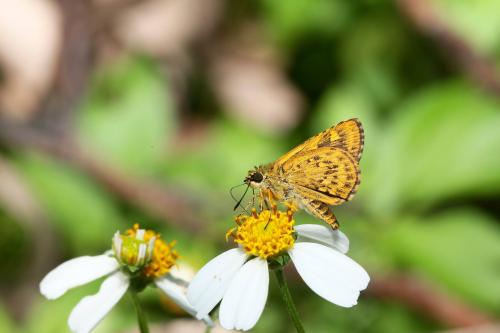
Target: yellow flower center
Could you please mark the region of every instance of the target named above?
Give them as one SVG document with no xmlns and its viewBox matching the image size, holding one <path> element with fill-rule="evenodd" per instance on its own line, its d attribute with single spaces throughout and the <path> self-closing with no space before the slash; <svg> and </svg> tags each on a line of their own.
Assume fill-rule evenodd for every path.
<svg viewBox="0 0 500 333">
<path fill-rule="evenodd" d="M 229 236 L 233 237 L 234 241 L 242 246 L 246 253 L 266 259 L 276 256 L 283 253 L 294 245 L 294 231 L 293 226 L 295 222 L 293 219 L 293 211 L 290 207 L 285 213 L 276 209 L 270 210 L 264 210 L 258 213 L 253 208 L 251 216 L 243 215 L 239 215 L 234 219 L 239 226 L 229 230 L 226 235 L 226 240 Z"/>
<path fill-rule="evenodd" d="M 122 264 L 126 265 L 134 271 L 140 270 L 145 277 L 154 279 L 168 273 L 171 268 L 175 263 L 179 256 L 177 252 L 173 247 L 175 246 L 175 241 L 167 244 L 164 240 L 162 240 L 160 235 L 151 230 L 140 229 L 138 224 L 134 224 L 133 228 L 129 229 L 123 234 L 116 233 L 113 239 L 113 248 L 116 257 Z"/>
</svg>

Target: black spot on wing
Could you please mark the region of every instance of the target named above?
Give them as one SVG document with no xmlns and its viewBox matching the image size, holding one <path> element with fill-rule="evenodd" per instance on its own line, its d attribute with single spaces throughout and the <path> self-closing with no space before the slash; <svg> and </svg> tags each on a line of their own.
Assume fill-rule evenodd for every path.
<svg viewBox="0 0 500 333">
<path fill-rule="evenodd" d="M 347 199 L 343 197 L 336 195 L 326 191 L 320 190 L 322 189 L 308 188 L 311 190 L 317 192 L 326 196 L 332 198 L 340 199 L 346 201 Z M 334 185 L 336 185 L 335 183 Z"/>
</svg>

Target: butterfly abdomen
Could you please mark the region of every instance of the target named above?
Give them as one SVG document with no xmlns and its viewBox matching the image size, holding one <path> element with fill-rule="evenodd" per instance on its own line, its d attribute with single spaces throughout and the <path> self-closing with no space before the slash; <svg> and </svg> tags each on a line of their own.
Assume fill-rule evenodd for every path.
<svg viewBox="0 0 500 333">
<path fill-rule="evenodd" d="M 339 224 L 336 217 L 331 210 L 328 204 L 325 203 L 318 200 L 309 200 L 304 205 L 306 210 L 314 216 L 324 221 L 330 225 L 334 230 L 339 228 Z"/>
</svg>

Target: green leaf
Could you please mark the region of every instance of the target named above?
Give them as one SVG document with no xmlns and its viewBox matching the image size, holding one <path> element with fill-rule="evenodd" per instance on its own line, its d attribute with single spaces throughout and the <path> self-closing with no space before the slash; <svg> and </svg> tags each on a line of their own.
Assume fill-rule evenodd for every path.
<svg viewBox="0 0 500 333">
<path fill-rule="evenodd" d="M 83 174 L 48 159 L 32 155 L 23 157 L 18 160 L 18 165 L 57 227 L 58 231 L 62 233 L 70 248 L 75 253 L 96 254 L 110 248 L 112 235 L 119 229 L 122 218 L 116 210 L 112 198 Z"/>
<path fill-rule="evenodd" d="M 19 332 L 19 330 L 15 328 L 14 322 L 12 320 L 0 302 L 0 332 L 9 333 Z"/>
<path fill-rule="evenodd" d="M 316 133 L 332 126 L 340 121 L 352 118 L 359 118 L 364 123 L 373 121 L 373 117 L 374 107 L 373 102 L 367 94 L 357 84 L 346 83 L 339 86 L 333 86 L 323 95 L 315 112 L 312 124 L 312 132 Z"/>
<path fill-rule="evenodd" d="M 142 174 L 152 173 L 162 159 L 165 146 L 173 131 L 175 116 L 165 80 L 160 74 L 158 69 L 150 63 L 142 59 L 129 59 L 128 61 L 120 62 L 97 73 L 92 82 L 92 88 L 80 116 L 80 139 L 103 159 L 114 163 L 127 170 Z"/>
<path fill-rule="evenodd" d="M 500 155 L 497 150 L 500 145 L 500 104 L 495 100 L 467 84 L 455 83 L 441 85 L 430 88 L 411 98 L 399 108 L 392 122 L 387 125 L 383 139 L 371 145 L 377 150 L 378 163 L 370 172 L 374 183 L 371 187 L 371 196 L 368 203 L 374 211 L 388 213 L 404 206 L 427 207 L 447 198 L 465 196 L 482 196 L 500 193 Z"/>
<path fill-rule="evenodd" d="M 333 0 L 316 0 L 312 6 L 309 0 L 288 0 L 285 5 L 279 1 L 267 0 L 262 0 L 264 15 L 268 28 L 277 41 L 287 45 L 293 44 L 303 36 L 309 34 L 317 34 L 319 33 L 330 34 L 337 31 L 347 22 L 350 15 L 350 5 L 343 1 Z"/>
<path fill-rule="evenodd" d="M 418 79 L 423 72 L 420 68 L 421 64 L 417 62 L 413 63 L 411 68 L 406 68 L 405 63 L 408 56 L 418 57 L 419 49 L 409 42 L 407 29 L 393 16 L 386 14 L 371 13 L 350 27 L 349 31 L 342 35 L 342 40 L 338 50 L 343 73 L 349 78 L 357 83 L 366 95 L 370 94 L 377 103 L 383 106 L 380 110 L 387 111 L 387 105 L 392 105 L 402 92 L 406 84 Z M 404 82 L 398 79 L 403 67 L 406 76 Z"/>
<path fill-rule="evenodd" d="M 500 41 L 498 37 L 500 33 L 500 2 L 496 0 L 463 0 L 459 1 L 455 0 L 434 0 L 433 3 L 435 4 L 437 15 L 450 25 L 453 30 L 464 37 L 466 40 L 481 52 L 491 53 L 500 46 Z"/>
<path fill-rule="evenodd" d="M 427 218 L 417 217 L 402 219 L 390 229 L 382 240 L 381 246 L 387 249 L 389 255 L 395 257 L 399 264 L 424 275 L 433 282 L 437 283 L 444 289 L 459 295 L 464 299 L 491 310 L 500 310 L 500 284 L 498 279 L 500 275 L 500 231 L 495 220 L 476 211 L 464 210 L 455 210 Z"/>
<path fill-rule="evenodd" d="M 222 191 L 226 194 L 230 187 L 241 184 L 248 171 L 257 165 L 268 163 L 279 157 L 280 151 L 284 153 L 289 147 L 279 148 L 282 142 L 272 137 L 262 135 L 248 128 L 241 127 L 230 121 L 223 120 L 215 123 L 201 144 L 191 151 L 185 150 L 170 154 L 166 170 L 172 181 L 199 187 L 214 189 Z"/>
<path fill-rule="evenodd" d="M 32 243 L 28 233 L 24 229 L 22 224 L 15 220 L 10 216 L 4 213 L 0 206 L 0 252 L 2 255 L 2 265 L 0 265 L 0 283 L 3 285 L 14 283 L 20 279 L 27 265 L 31 262 L 29 259 L 30 251 L 30 247 Z"/>
<path fill-rule="evenodd" d="M 385 333 L 416 332 L 434 331 L 427 322 L 407 308 L 403 307 L 399 304 L 395 304 L 376 302 L 367 298 L 362 295 L 357 305 L 351 308 L 342 308 L 321 299 L 309 290 L 309 294 L 304 305 L 305 305 L 301 314 L 305 315 L 305 320 L 304 324 L 308 332 L 326 333 L 359 332 L 368 333 L 383 332 Z"/>
</svg>

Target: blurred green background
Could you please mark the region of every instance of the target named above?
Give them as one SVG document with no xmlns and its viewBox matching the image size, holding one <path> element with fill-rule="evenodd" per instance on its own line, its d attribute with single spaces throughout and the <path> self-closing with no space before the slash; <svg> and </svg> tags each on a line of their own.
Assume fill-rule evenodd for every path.
<svg viewBox="0 0 500 333">
<path fill-rule="evenodd" d="M 368 270 L 373 281 L 354 308 L 344 310 L 317 297 L 291 269 L 286 273 L 307 332 L 443 332 L 468 325 L 462 332 L 477 332 L 500 317 L 500 2 L 492 0 L 465 1 L 303 0 L 206 1 L 186 0 L 77 0 L 73 1 L 44 1 L 34 4 L 5 1 L 0 3 L 0 254 L 0 332 L 66 332 L 69 312 L 82 296 L 96 292 L 100 281 L 76 289 L 56 301 L 47 301 L 38 294 L 38 281 L 57 264 L 74 256 L 99 254 L 109 248 L 112 234 L 136 223 L 160 231 L 166 240 L 176 239 L 182 260 L 197 269 L 215 255 L 233 245 L 224 241 L 224 232 L 234 224 L 230 188 L 241 183 L 248 170 L 259 164 L 270 162 L 310 136 L 342 120 L 357 116 L 365 126 L 365 150 L 361 161 L 362 181 L 357 197 L 334 210 L 351 242 L 350 256 Z M 254 332 L 294 332 L 272 278 L 269 301 Z M 132 303 L 125 297 L 95 332 L 125 332 L 135 328 Z M 142 295 L 151 323 L 162 326 L 183 316 L 152 290 Z M 297 223 L 320 223 L 303 212 L 296 217 Z M 185 326 L 184 332 L 202 332 Z"/>
</svg>

